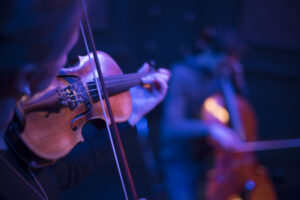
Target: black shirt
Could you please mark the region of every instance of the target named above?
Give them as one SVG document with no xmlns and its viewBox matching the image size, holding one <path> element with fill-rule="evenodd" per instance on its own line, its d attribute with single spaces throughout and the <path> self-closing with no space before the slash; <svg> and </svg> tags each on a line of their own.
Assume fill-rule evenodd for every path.
<svg viewBox="0 0 300 200">
<path fill-rule="evenodd" d="M 61 159 L 51 166 L 43 168 L 37 170 L 33 170 L 35 177 L 36 177 L 46 193 L 49 200 L 58 199 L 58 193 L 60 189 L 67 189 L 77 183 L 97 168 L 101 162 L 101 159 L 109 146 L 107 132 L 104 130 L 99 131 L 94 127 L 89 125 L 84 128 L 85 136 L 84 134 L 85 141 L 77 145 L 68 155 Z M 19 160 L 11 150 L 9 150 L 0 152 L 1 159 L 0 160 L 0 200 L 21 199 L 39 200 L 42 199 L 36 192 L 37 191 L 42 196 L 42 192 L 41 190 L 26 166 L 26 164 Z"/>
</svg>

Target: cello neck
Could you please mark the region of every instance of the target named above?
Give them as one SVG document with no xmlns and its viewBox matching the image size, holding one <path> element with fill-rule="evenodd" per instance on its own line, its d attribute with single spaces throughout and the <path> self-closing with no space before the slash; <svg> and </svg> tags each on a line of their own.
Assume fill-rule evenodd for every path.
<svg viewBox="0 0 300 200">
<path fill-rule="evenodd" d="M 238 133 L 243 140 L 246 140 L 246 135 L 241 119 L 240 113 L 238 109 L 237 102 L 236 96 L 237 98 L 237 96 L 234 90 L 234 88 L 229 79 L 229 78 L 224 77 L 220 79 L 221 87 L 224 97 L 229 114 L 230 118 L 230 122 L 232 127 L 236 133 Z"/>
</svg>

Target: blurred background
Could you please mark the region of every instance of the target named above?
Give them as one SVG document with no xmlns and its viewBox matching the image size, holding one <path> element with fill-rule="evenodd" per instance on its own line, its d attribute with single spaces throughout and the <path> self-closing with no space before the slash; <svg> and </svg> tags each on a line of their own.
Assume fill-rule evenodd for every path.
<svg viewBox="0 0 300 200">
<path fill-rule="evenodd" d="M 300 15 L 300 0 L 274 0 L 270 1 L 252 0 L 171 0 L 160 1 L 156 0 L 88 0 L 88 8 L 96 42 L 97 48 L 110 54 L 119 64 L 124 72 L 134 72 L 147 60 L 154 60 L 157 67 L 164 67 L 168 68 L 170 64 L 181 59 L 188 53 L 197 53 L 199 46 L 198 37 L 203 26 L 229 27 L 238 30 L 247 43 L 249 49 L 242 62 L 248 87 L 249 99 L 257 114 L 259 125 L 258 140 L 284 139 L 300 137 L 298 120 L 300 111 L 300 27 L 299 23 Z M 260 152 L 256 152 L 260 162 L 266 167 L 275 185 L 277 194 L 279 199 L 297 199 L 300 186 L 300 148 L 293 148 Z M 121 186 L 114 161 L 111 149 L 108 149 L 106 155 L 103 159 L 103 165 L 96 171 L 75 187 L 61 193 L 61 199 L 124 199 Z M 126 127 L 121 130 L 123 142 L 139 197 L 144 197 L 150 199 L 167 199 L 161 184 L 157 190 L 159 194 L 153 194 L 153 185 L 148 179 L 140 143 L 135 128 Z M 160 175 L 159 155 L 159 132 L 162 106 L 159 106 L 147 116 L 149 124 L 149 140 L 158 164 L 157 168 Z M 81 39 L 68 57 L 71 61 L 77 54 L 86 55 Z M 159 174 L 158 182 L 163 183 L 162 178 Z"/>
</svg>

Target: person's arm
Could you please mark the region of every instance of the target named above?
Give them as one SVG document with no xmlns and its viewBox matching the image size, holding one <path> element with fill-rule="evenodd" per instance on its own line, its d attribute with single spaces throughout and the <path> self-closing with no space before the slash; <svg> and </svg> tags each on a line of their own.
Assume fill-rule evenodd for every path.
<svg viewBox="0 0 300 200">
<path fill-rule="evenodd" d="M 187 93 L 188 90 L 193 89 L 189 81 L 191 77 L 190 71 L 184 66 L 179 66 L 172 71 L 173 76 L 170 82 L 169 93 L 167 97 L 165 102 L 164 113 L 163 125 L 162 126 L 164 135 L 163 137 L 170 139 L 174 138 L 178 139 L 183 138 L 196 138 L 203 137 L 208 135 L 219 144 L 226 149 L 232 149 L 237 148 L 240 144 L 240 140 L 234 132 L 229 128 L 219 123 L 212 123 L 208 124 L 203 122 L 199 119 L 189 118 L 187 114 L 189 93 Z M 203 92 L 198 90 L 197 92 Z"/>
<path fill-rule="evenodd" d="M 77 183 L 96 169 L 101 164 L 102 158 L 109 146 L 108 135 L 104 128 L 101 132 L 94 127 L 88 125 L 87 128 L 84 142 L 79 144 L 65 157 L 56 162 L 51 168 L 53 171 L 58 181 L 60 188 L 64 189 L 68 188 Z M 157 72 L 147 76 L 142 80 L 145 83 L 153 85 L 153 89 L 149 90 L 140 86 L 135 87 L 130 90 L 133 104 L 132 114 L 128 122 L 130 125 L 134 125 L 138 120 L 154 108 L 157 104 L 161 102 L 165 96 L 168 87 L 167 85 L 170 75 L 169 71 L 165 69 L 159 69 Z M 149 70 L 149 65 L 144 65 L 140 71 Z M 117 124 L 120 127 L 124 127 L 128 123 Z"/>
<path fill-rule="evenodd" d="M 161 68 L 154 72 L 142 78 L 142 83 L 150 86 L 150 88 L 146 88 L 142 86 L 139 86 L 131 88 L 130 91 L 132 99 L 132 113 L 127 122 L 132 126 L 133 126 L 145 115 L 155 108 L 165 97 L 168 89 L 168 82 L 171 75 L 170 71 L 164 68 Z M 150 71 L 150 67 L 149 63 L 145 63 L 139 70 L 138 73 L 148 72 Z"/>
<path fill-rule="evenodd" d="M 191 72 L 186 66 L 182 65 L 178 65 L 173 68 L 172 73 L 172 77 L 170 81 L 169 87 L 169 91 L 165 103 L 164 101 L 163 119 L 162 128 L 165 135 L 169 138 L 181 138 L 179 137 L 188 138 L 201 137 L 206 135 L 208 130 L 207 125 L 203 123 L 200 119 L 196 119 L 190 118 L 187 115 L 188 104 L 187 99 L 189 95 L 187 91 L 192 89 L 189 83 L 190 77 L 189 76 Z M 202 92 L 200 91 L 194 91 L 197 92 Z"/>
<path fill-rule="evenodd" d="M 87 176 L 97 169 L 102 163 L 103 158 L 109 149 L 110 145 L 108 138 L 108 134 L 105 128 L 103 128 L 100 130 L 93 126 L 88 124 L 84 128 L 83 132 L 84 138 L 84 142 L 77 144 L 73 150 L 66 156 L 58 161 L 50 167 L 54 173 L 58 183 L 59 188 L 64 189 L 68 189 L 82 180 Z"/>
</svg>

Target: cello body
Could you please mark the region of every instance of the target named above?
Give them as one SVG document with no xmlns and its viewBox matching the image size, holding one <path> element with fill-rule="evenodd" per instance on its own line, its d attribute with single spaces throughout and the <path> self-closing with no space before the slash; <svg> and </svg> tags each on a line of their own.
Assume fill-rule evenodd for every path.
<svg viewBox="0 0 300 200">
<path fill-rule="evenodd" d="M 237 152 L 225 150 L 212 141 L 214 148 L 214 168 L 209 172 L 205 195 L 206 200 L 276 200 L 275 191 L 264 167 L 259 164 L 253 152 Z M 209 123 L 220 123 L 226 126 L 232 127 L 233 123 L 234 117 L 239 117 L 239 122 L 243 129 L 244 137 L 241 138 L 246 142 L 255 141 L 257 136 L 257 124 L 254 112 L 250 105 L 242 96 L 229 94 L 232 97 L 226 98 L 227 94 L 215 94 L 205 100 L 201 111 L 202 121 Z M 235 113 L 231 113 L 228 107 L 229 103 L 226 102 L 226 100 L 234 98 L 234 103 L 229 106 L 235 106 Z"/>
</svg>

